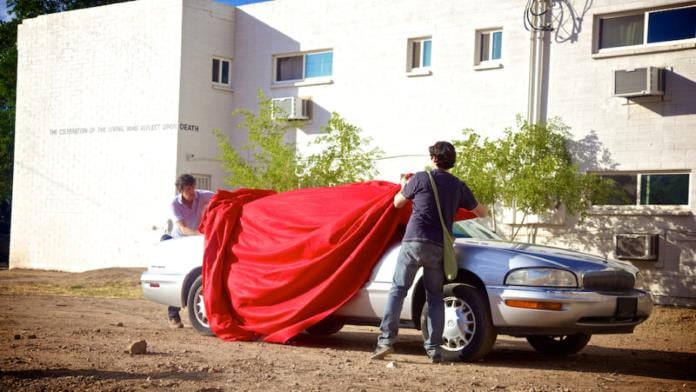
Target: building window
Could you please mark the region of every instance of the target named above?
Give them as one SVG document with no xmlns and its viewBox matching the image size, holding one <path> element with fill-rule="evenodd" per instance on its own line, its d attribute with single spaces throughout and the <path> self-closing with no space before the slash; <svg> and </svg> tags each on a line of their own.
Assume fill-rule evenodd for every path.
<svg viewBox="0 0 696 392">
<path fill-rule="evenodd" d="M 641 11 L 627 15 L 600 17 L 599 22 L 599 37 L 598 48 L 603 49 L 669 42 L 696 38 L 696 5 L 687 7 L 657 10 L 649 11 Z"/>
<path fill-rule="evenodd" d="M 592 205 L 689 205 L 690 173 L 622 173 L 620 174 L 599 174 L 600 178 L 606 180 L 610 185 L 608 192 L 593 195 Z"/>
<path fill-rule="evenodd" d="M 230 85 L 230 61 L 225 59 L 217 58 L 213 58 L 212 63 L 212 82 L 216 84 Z"/>
<path fill-rule="evenodd" d="M 409 39 L 408 44 L 408 71 L 427 68 L 431 67 L 432 46 L 432 39 L 428 37 L 421 38 Z"/>
<path fill-rule="evenodd" d="M 479 32 L 478 37 L 479 51 L 478 49 L 479 62 L 481 63 L 489 61 L 498 61 L 501 59 L 502 45 L 502 30 L 496 31 L 483 31 Z"/>
<path fill-rule="evenodd" d="M 323 51 L 317 52 L 297 54 L 288 56 L 282 56 L 275 57 L 275 82 L 301 81 L 306 79 L 332 76 L 333 51 Z"/>
<path fill-rule="evenodd" d="M 202 190 L 212 190 L 211 187 L 211 180 L 212 176 L 207 174 L 192 174 L 196 182 L 196 188 Z"/>
</svg>

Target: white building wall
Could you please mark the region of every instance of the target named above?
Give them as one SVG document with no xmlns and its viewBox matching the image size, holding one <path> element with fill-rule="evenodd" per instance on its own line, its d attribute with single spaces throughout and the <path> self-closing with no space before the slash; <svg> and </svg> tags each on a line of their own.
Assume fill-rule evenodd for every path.
<svg viewBox="0 0 696 392">
<path fill-rule="evenodd" d="M 680 303 L 696 301 L 696 227 L 695 210 L 696 190 L 694 172 L 696 168 L 696 139 L 689 135 L 696 126 L 696 55 L 692 46 L 684 50 L 642 52 L 633 50 L 622 50 L 616 57 L 604 57 L 593 53 L 593 36 L 598 30 L 598 16 L 617 12 L 638 10 L 683 3 L 679 1 L 625 1 L 619 2 L 602 0 L 593 2 L 583 21 L 576 41 L 559 42 L 552 40 L 550 58 L 548 109 L 549 116 L 560 116 L 567 125 L 571 126 L 576 140 L 585 140 L 585 152 L 595 148 L 598 152 L 593 158 L 579 162 L 584 169 L 644 172 L 678 170 L 691 172 L 691 204 L 682 208 L 654 206 L 607 208 L 595 207 L 586 222 L 569 221 L 562 227 L 539 233 L 538 242 L 570 247 L 614 258 L 614 236 L 618 233 L 652 233 L 660 236 L 658 261 L 635 262 L 648 277 L 654 294 L 662 301 Z M 666 92 L 664 97 L 647 97 L 630 100 L 612 96 L 613 70 L 637 68 L 646 66 L 666 67 Z M 576 1 L 580 8 L 583 2 Z"/>
<path fill-rule="evenodd" d="M 515 125 L 515 115 L 527 113 L 530 33 L 522 27 L 523 3 L 509 1 L 480 3 L 436 1 L 424 6 L 420 1 L 378 2 L 368 0 L 347 2 L 328 0 L 317 4 L 298 0 L 280 0 L 241 7 L 237 14 L 235 65 L 236 105 L 254 109 L 258 87 L 271 97 L 299 96 L 312 98 L 315 106 L 314 120 L 295 135 L 301 150 L 325 122 L 334 110 L 352 123 L 360 126 L 388 156 L 408 156 L 379 161 L 380 178 L 396 181 L 399 173 L 422 169 L 428 162 L 425 148 L 436 140 L 457 138 L 462 128 L 472 128 L 485 136 L 499 136 L 503 129 Z M 677 169 L 693 171 L 696 164 L 696 141 L 688 136 L 696 121 L 696 62 L 693 49 L 603 58 L 593 55 L 593 37 L 598 28 L 596 15 L 679 3 L 678 1 L 595 1 L 583 15 L 583 1 L 563 2 L 564 25 L 553 33 L 548 65 L 547 116 L 559 116 L 572 129 L 575 139 L 609 154 L 611 169 L 632 171 Z M 615 234 L 647 231 L 661 236 L 658 262 L 638 262 L 660 301 L 694 302 L 696 224 L 693 205 L 683 208 L 596 209 L 584 223 L 568 217 L 560 226 L 533 226 L 528 229 L 528 239 L 613 257 Z M 334 49 L 332 84 L 280 87 L 272 85 L 273 56 L 319 49 Z M 640 103 L 611 96 L 613 70 L 649 65 L 669 67 L 665 99 L 645 98 Z M 475 70 L 475 30 L 494 27 L 503 29 L 502 69 Z M 407 39 L 422 36 L 433 37 L 432 76 L 406 77 Z M 609 169 L 598 162 L 580 162 L 584 170 Z M 553 8 L 557 18 L 561 8 Z"/>
<path fill-rule="evenodd" d="M 207 0 L 188 0 L 183 2 L 182 50 L 181 67 L 181 85 L 179 107 L 179 123 L 195 127 L 180 127 L 176 156 L 177 162 L 177 174 L 188 173 L 210 176 L 212 191 L 225 186 L 224 181 L 225 177 L 219 157 L 220 153 L 213 132 L 214 128 L 228 135 L 234 135 L 235 129 L 232 114 L 234 109 L 235 87 L 225 88 L 212 84 L 212 57 L 227 58 L 234 67 L 234 16 L 235 8 Z M 230 74 L 236 72 L 232 67 Z"/>
<path fill-rule="evenodd" d="M 23 21 L 18 30 L 18 69 L 15 164 L 10 266 L 79 271 L 105 267 L 145 266 L 143 250 L 158 239 L 165 219 L 166 205 L 171 199 L 175 175 L 181 53 L 182 0 L 142 0 L 135 2 L 42 16 Z"/>
<path fill-rule="evenodd" d="M 527 113 L 530 33 L 522 25 L 523 4 L 517 1 L 483 2 L 423 1 L 325 0 L 321 1 L 279 0 L 233 8 L 202 0 L 144 0 L 26 20 L 20 28 L 16 163 L 11 266 L 75 270 L 110 266 L 143 265 L 142 250 L 159 237 L 176 176 L 183 172 L 212 175 L 212 188 L 223 186 L 224 173 L 220 170 L 212 128 L 227 134 L 238 147 L 246 141 L 246 131 L 236 128 L 231 113 L 234 108 L 256 109 L 258 88 L 270 97 L 302 96 L 313 99 L 313 120 L 291 136 L 302 152 L 334 111 L 361 128 L 388 157 L 378 162 L 379 178 L 396 181 L 400 173 L 421 170 L 428 162 L 427 147 L 436 140 L 457 138 L 465 127 L 494 138 L 515 124 L 515 115 Z M 596 15 L 679 3 L 675 1 L 598 0 L 583 14 L 584 1 L 563 2 L 567 22 L 577 21 L 557 29 L 560 39 L 551 41 L 548 68 L 548 116 L 560 116 L 585 147 L 607 152 L 609 163 L 589 160 L 579 163 L 587 170 L 643 171 L 696 168 L 696 143 L 689 133 L 696 125 L 696 57 L 693 49 L 605 57 L 593 55 L 593 35 L 597 32 Z M 584 223 L 568 218 L 559 225 L 529 227 L 529 239 L 613 257 L 615 233 L 653 232 L 661 235 L 659 261 L 638 263 L 650 279 L 655 294 L 692 302 L 696 261 L 696 226 L 693 203 L 683 208 L 595 209 Z M 283 85 L 273 84 L 273 56 L 322 49 L 333 49 L 333 73 L 328 83 Z M 668 67 L 666 97 L 629 101 L 611 96 L 612 70 L 648 65 Z M 502 68 L 481 70 L 474 66 L 476 29 L 503 28 Z M 407 40 L 425 36 L 432 36 L 432 75 L 415 77 L 407 76 Z M 212 55 L 231 59 L 231 89 L 214 88 L 210 81 Z M 143 124 L 174 124 L 173 130 L 143 131 Z M 109 127 L 137 125 L 137 131 L 108 132 Z M 62 134 L 61 129 L 87 128 L 84 134 Z M 692 178 L 691 201 L 696 196 Z"/>
<path fill-rule="evenodd" d="M 234 76 L 236 106 L 252 109 L 256 108 L 256 91 L 260 88 L 269 97 L 303 96 L 312 98 L 314 105 L 313 122 L 296 133 L 298 146 L 301 150 L 328 120 L 331 111 L 336 111 L 349 122 L 362 128 L 389 157 L 418 154 L 420 158 L 385 159 L 379 162 L 380 178 L 397 181 L 400 173 L 422 169 L 429 161 L 426 148 L 437 140 L 454 138 L 465 128 L 473 128 L 485 134 L 497 134 L 515 122 L 515 115 L 526 113 L 528 35 L 521 24 L 521 10 L 506 3 L 457 2 L 442 0 L 432 1 L 425 6 L 422 1 L 410 0 L 397 2 L 362 0 L 349 1 L 329 0 L 317 2 L 279 0 L 239 7 L 236 17 Z M 273 55 L 333 48 L 333 83 L 311 86 L 273 87 Z M 474 69 L 475 29 L 502 26 L 505 36 L 503 46 L 503 68 L 480 71 Z M 432 35 L 432 76 L 407 77 L 407 39 Z"/>
</svg>

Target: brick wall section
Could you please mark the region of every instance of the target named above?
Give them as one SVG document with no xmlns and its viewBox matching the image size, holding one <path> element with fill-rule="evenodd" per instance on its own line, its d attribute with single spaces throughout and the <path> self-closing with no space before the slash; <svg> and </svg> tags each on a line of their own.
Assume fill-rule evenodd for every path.
<svg viewBox="0 0 696 392">
<path fill-rule="evenodd" d="M 18 68 L 15 171 L 10 266 L 77 271 L 106 267 L 146 265 L 145 250 L 159 238 L 161 228 L 153 231 L 153 226 L 162 226 L 166 218 L 165 205 L 172 198 L 176 164 L 182 8 L 180 0 L 147 0 L 43 16 L 23 21 L 18 33 L 19 64 Z"/>
</svg>

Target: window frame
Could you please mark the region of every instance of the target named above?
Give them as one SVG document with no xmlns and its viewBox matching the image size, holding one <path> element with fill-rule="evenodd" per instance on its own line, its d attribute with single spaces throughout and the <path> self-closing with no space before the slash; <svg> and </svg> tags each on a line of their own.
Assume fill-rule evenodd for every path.
<svg viewBox="0 0 696 392">
<path fill-rule="evenodd" d="M 272 80 L 272 85 L 291 85 L 299 83 L 317 81 L 317 82 L 328 81 L 333 77 L 333 49 L 321 49 L 317 50 L 279 54 L 273 55 Z M 331 62 L 331 75 L 326 75 L 311 77 L 307 77 L 307 68 L 306 70 L 307 55 L 324 54 L 329 53 L 332 55 Z M 278 59 L 291 58 L 293 57 L 301 57 L 302 67 L 302 78 L 298 79 L 278 80 Z"/>
<path fill-rule="evenodd" d="M 214 86 L 212 87 L 219 86 L 227 88 L 230 88 L 232 84 L 231 81 L 231 59 L 219 56 L 212 56 L 211 61 L 211 70 L 210 68 L 211 74 L 211 82 Z M 218 81 L 214 81 L 212 72 L 215 60 L 219 61 L 218 72 Z M 222 67 L 223 62 L 227 62 L 227 83 L 222 83 L 223 77 L 223 65 Z"/>
<path fill-rule="evenodd" d="M 196 173 L 191 173 L 191 174 L 194 178 L 196 182 L 196 189 L 212 191 L 214 191 L 212 188 L 212 175 L 210 174 Z"/>
<path fill-rule="evenodd" d="M 407 76 L 428 76 L 432 74 L 432 53 L 433 55 L 432 47 L 433 41 L 432 36 L 428 35 L 423 36 L 413 37 L 407 39 L 406 64 L 406 68 Z M 425 46 L 425 42 L 429 42 L 430 51 L 429 56 L 430 65 L 424 66 L 425 51 L 423 49 Z M 414 63 L 414 46 L 416 43 L 420 43 L 420 52 L 417 67 Z"/>
<path fill-rule="evenodd" d="M 601 14 L 594 15 L 593 32 L 593 58 L 610 57 L 613 55 L 627 55 L 645 53 L 693 48 L 696 46 L 696 37 L 676 40 L 648 43 L 647 41 L 649 32 L 650 14 L 664 11 L 696 7 L 696 3 L 691 3 L 687 4 L 670 5 L 648 8 L 630 10 L 613 13 Z M 609 48 L 601 48 L 600 44 L 602 36 L 602 20 L 618 18 L 636 15 L 643 15 L 643 35 L 641 44 L 621 46 Z"/>
<path fill-rule="evenodd" d="M 592 204 L 592 209 L 596 211 L 606 209 L 629 209 L 633 210 L 638 209 L 686 209 L 690 210 L 692 203 L 692 183 L 693 178 L 691 170 L 670 170 L 664 171 L 656 170 L 652 171 L 649 170 L 645 171 L 604 171 L 591 173 L 601 178 L 604 176 L 635 176 L 636 180 L 635 199 L 633 204 Z M 687 204 L 641 204 L 642 192 L 642 182 L 643 176 L 650 176 L 653 175 L 688 175 Z"/>
<path fill-rule="evenodd" d="M 502 68 L 503 60 L 503 53 L 502 49 L 504 37 L 504 28 L 499 26 L 497 27 L 492 27 L 476 29 L 475 31 L 474 58 L 474 70 L 480 70 Z M 493 34 L 499 32 L 501 35 L 501 51 L 500 58 L 496 59 L 492 59 L 493 45 L 492 46 L 493 38 Z M 487 34 L 490 36 L 489 41 L 489 50 L 488 48 L 489 60 L 482 60 L 482 37 Z"/>
</svg>

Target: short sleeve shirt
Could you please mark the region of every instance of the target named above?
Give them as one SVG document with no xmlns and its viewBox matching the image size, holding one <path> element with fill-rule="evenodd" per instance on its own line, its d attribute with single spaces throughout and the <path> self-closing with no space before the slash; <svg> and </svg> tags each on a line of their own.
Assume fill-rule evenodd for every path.
<svg viewBox="0 0 696 392">
<path fill-rule="evenodd" d="M 431 242 L 442 245 L 443 241 L 443 232 L 433 193 L 427 172 L 418 172 L 410 179 L 401 192 L 404 197 L 413 201 L 413 210 L 407 225 L 403 241 L 410 241 Z M 479 204 L 466 184 L 450 173 L 436 168 L 431 173 L 437 186 L 445 224 L 451 232 L 455 214 L 460 207 L 471 211 Z"/>
<path fill-rule="evenodd" d="M 190 208 L 183 202 L 181 194 L 180 194 L 173 200 L 171 205 L 173 218 L 174 222 L 183 221 L 187 227 L 193 230 L 197 230 L 201 222 L 202 215 L 211 199 L 214 194 L 213 192 L 204 190 L 196 190 L 194 200 Z M 175 238 L 184 236 L 184 235 L 175 223 L 171 236 Z"/>
</svg>

